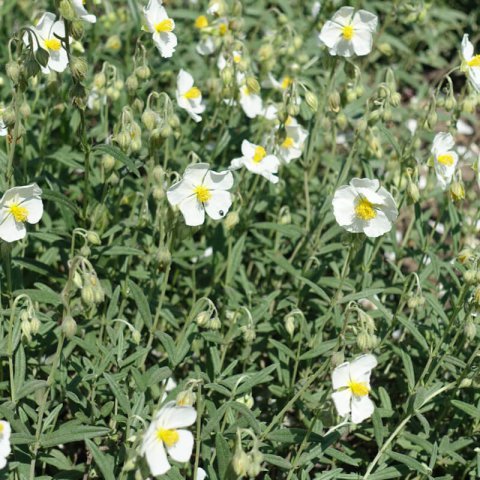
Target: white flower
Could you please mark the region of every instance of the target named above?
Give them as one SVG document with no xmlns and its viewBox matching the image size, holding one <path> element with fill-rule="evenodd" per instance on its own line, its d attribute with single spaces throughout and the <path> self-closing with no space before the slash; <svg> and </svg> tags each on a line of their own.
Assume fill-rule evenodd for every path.
<svg viewBox="0 0 480 480">
<path fill-rule="evenodd" d="M 177 45 L 177 38 L 173 31 L 175 27 L 174 19 L 169 18 L 161 0 L 150 0 L 148 4 L 144 9 L 144 15 L 146 22 L 148 31 L 153 34 L 152 38 L 158 50 L 163 58 L 168 58 L 172 56 Z"/>
<path fill-rule="evenodd" d="M 392 196 L 385 188 L 381 187 L 378 180 L 363 179 L 353 178 L 348 185 L 343 186 L 336 190 L 332 202 L 334 215 L 338 224 L 348 231 L 354 233 L 362 232 L 369 237 L 377 237 L 390 231 L 393 223 L 397 219 L 398 211 L 394 200 Z"/>
<path fill-rule="evenodd" d="M 141 449 L 141 454 L 145 456 L 151 472 L 153 476 L 163 475 L 171 468 L 167 456 L 166 449 L 169 455 L 173 460 L 184 463 L 190 459 L 192 453 L 194 440 L 192 433 L 184 428 L 193 425 L 196 419 L 196 410 L 190 406 L 178 406 L 174 401 L 166 403 L 155 416 L 144 436 Z"/>
<path fill-rule="evenodd" d="M 376 15 L 364 10 L 360 10 L 354 13 L 354 7 L 341 7 L 334 15 L 331 20 L 327 21 L 324 25 L 319 35 L 320 41 L 329 48 L 329 54 L 347 57 L 354 55 L 362 56 L 367 55 L 372 50 L 373 34 L 377 27 L 378 19 Z"/>
<path fill-rule="evenodd" d="M 205 218 L 205 211 L 213 220 L 218 220 L 224 217 L 228 211 L 232 203 L 231 195 L 229 191 L 233 185 L 233 175 L 230 171 L 216 172 L 210 170 L 209 165 L 205 163 L 190 165 L 185 171 L 182 180 L 176 183 L 168 189 L 167 196 L 169 203 L 173 206 L 178 206 L 184 217 L 186 224 L 190 226 L 194 226 L 203 225 Z"/>
<path fill-rule="evenodd" d="M 36 183 L 25 186 L 14 187 L 6 191 L 0 200 L 0 238 L 7 242 L 12 242 L 24 238 L 26 234 L 25 222 L 35 224 L 39 222 L 43 213 L 43 204 L 41 198 L 42 191 Z"/>
<path fill-rule="evenodd" d="M 35 27 L 29 27 L 34 32 L 24 32 L 23 40 L 26 45 L 30 45 L 30 41 L 32 38 L 32 48 L 35 53 L 39 47 L 47 51 L 49 58 L 46 67 L 41 67 L 42 72 L 47 74 L 53 71 L 61 73 L 68 67 L 68 55 L 60 39 L 65 39 L 65 26 L 62 20 L 55 21 L 55 14 L 47 12 L 40 19 L 38 23 Z"/>
<path fill-rule="evenodd" d="M 84 0 L 72 0 L 73 7 L 76 13 L 82 21 L 83 20 L 89 23 L 95 23 L 96 21 L 96 16 L 88 13 L 84 6 Z"/>
<path fill-rule="evenodd" d="M 434 157 L 434 167 L 436 174 L 438 183 L 443 190 L 445 190 L 452 180 L 458 161 L 458 154 L 451 149 L 454 147 L 454 140 L 451 134 L 440 132 L 435 136 L 431 151 Z"/>
<path fill-rule="evenodd" d="M 278 146 L 277 151 L 279 158 L 283 161 L 288 164 L 291 160 L 299 158 L 302 154 L 305 141 L 308 136 L 308 132 L 292 117 L 288 117 L 285 123 L 285 130 L 286 136 L 282 143 Z"/>
<path fill-rule="evenodd" d="M 196 47 L 196 52 L 203 56 L 211 55 L 216 50 L 217 46 L 212 36 L 206 36 L 200 40 Z"/>
<path fill-rule="evenodd" d="M 244 75 L 239 73 L 237 76 L 237 81 L 240 86 L 239 88 L 240 94 L 239 102 L 244 112 L 248 118 L 254 118 L 257 116 L 262 115 L 263 111 L 264 111 L 262 98 L 256 93 L 249 88 L 245 81 Z"/>
<path fill-rule="evenodd" d="M 461 47 L 462 65 L 462 69 L 466 74 L 472 85 L 478 93 L 480 91 L 480 54 L 474 55 L 474 49 L 473 45 L 469 40 L 468 33 L 463 36 Z"/>
<path fill-rule="evenodd" d="M 277 183 L 279 179 L 275 174 L 277 173 L 280 163 L 279 159 L 274 154 L 267 154 L 267 152 L 263 146 L 253 144 L 246 140 L 243 140 L 241 148 L 243 156 L 232 160 L 230 169 L 238 169 L 244 166 L 250 171 L 262 176 L 273 183 Z"/>
<path fill-rule="evenodd" d="M 218 70 L 223 71 L 228 64 L 224 54 L 220 53 L 218 57 L 217 64 Z M 231 55 L 231 59 L 232 63 L 239 64 L 242 60 L 242 56 L 240 51 L 233 51 Z"/>
<path fill-rule="evenodd" d="M 340 365 L 332 372 L 332 382 L 335 392 L 331 395 L 339 415 L 345 417 L 350 414 L 352 422 L 357 424 L 368 418 L 373 414 L 374 408 L 374 404 L 368 396 L 370 389 L 370 380 L 371 370 L 378 364 L 376 359 L 372 354 L 367 354 L 359 357 L 351 363 L 347 362 Z"/>
<path fill-rule="evenodd" d="M 203 468 L 199 467 L 198 466 L 197 473 L 197 480 L 205 480 L 207 478 L 207 474 L 205 470 Z"/>
<path fill-rule="evenodd" d="M 287 75 L 283 76 L 281 80 L 280 81 L 276 80 L 270 72 L 268 73 L 268 77 L 262 84 L 262 85 L 268 88 L 273 88 L 277 90 L 284 91 L 288 89 L 293 82 L 293 78 Z"/>
<path fill-rule="evenodd" d="M 11 429 L 10 424 L 6 421 L 0 421 L 0 469 L 2 469 L 6 466 L 7 462 L 7 458 L 11 452 L 10 441 Z"/>
<path fill-rule="evenodd" d="M 180 107 L 186 110 L 190 117 L 196 122 L 200 122 L 202 118 L 199 114 L 205 111 L 205 106 L 202 102 L 202 95 L 200 89 L 194 86 L 194 81 L 191 74 L 182 69 L 179 73 L 177 79 L 177 88 L 176 92 L 177 102 Z"/>
</svg>

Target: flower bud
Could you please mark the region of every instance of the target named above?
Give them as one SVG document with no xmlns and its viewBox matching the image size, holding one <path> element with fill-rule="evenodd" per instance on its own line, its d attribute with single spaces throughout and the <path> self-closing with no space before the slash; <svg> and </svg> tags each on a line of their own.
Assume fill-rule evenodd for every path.
<svg viewBox="0 0 480 480">
<path fill-rule="evenodd" d="M 208 328 L 212 330 L 219 330 L 221 327 L 221 322 L 217 315 L 216 317 L 211 318 L 208 323 Z"/>
<path fill-rule="evenodd" d="M 336 122 L 340 130 L 344 130 L 348 125 L 348 119 L 346 115 L 342 112 L 337 113 Z"/>
<path fill-rule="evenodd" d="M 114 139 L 118 144 L 123 151 L 127 151 L 129 148 L 131 144 L 131 139 L 130 135 L 126 132 L 122 130 L 114 137 Z"/>
<path fill-rule="evenodd" d="M 90 243 L 93 245 L 100 245 L 101 243 L 101 241 L 99 235 L 94 231 L 89 231 L 86 233 L 86 237 L 89 243 Z"/>
<path fill-rule="evenodd" d="M 115 158 L 112 156 L 108 154 L 104 154 L 102 157 L 102 164 L 104 168 L 107 172 L 113 169 L 115 165 Z"/>
<path fill-rule="evenodd" d="M 163 246 L 159 248 L 159 249 L 156 256 L 157 261 L 160 267 L 163 268 L 167 267 L 171 262 L 171 254 L 169 250 L 166 246 Z"/>
<path fill-rule="evenodd" d="M 105 46 L 107 50 L 111 50 L 115 52 L 119 51 L 121 49 L 121 45 L 122 45 L 120 37 L 117 35 L 113 35 L 108 38 L 106 42 Z"/>
<path fill-rule="evenodd" d="M 28 103 L 24 101 L 20 107 L 19 111 L 23 119 L 24 118 L 28 118 L 31 114 L 31 109 Z"/>
<path fill-rule="evenodd" d="M 24 318 L 21 322 L 21 327 L 22 335 L 26 338 L 29 343 L 32 339 L 31 334 L 32 336 L 32 331 L 31 324 L 28 318 Z"/>
<path fill-rule="evenodd" d="M 153 130 L 157 124 L 158 115 L 152 110 L 150 109 L 146 109 L 143 114 L 141 118 L 142 122 L 149 131 Z"/>
<path fill-rule="evenodd" d="M 318 99 L 316 95 L 312 92 L 308 90 L 305 94 L 305 100 L 310 109 L 315 113 L 318 109 Z"/>
<path fill-rule="evenodd" d="M 75 320 L 71 316 L 67 315 L 67 316 L 63 318 L 62 325 L 61 324 L 62 331 L 65 335 L 67 338 L 71 338 L 76 334 L 77 328 L 77 324 Z"/>
<path fill-rule="evenodd" d="M 246 80 L 246 84 L 248 88 L 248 90 L 252 93 L 258 94 L 260 91 L 260 86 L 256 78 L 251 76 L 248 76 Z"/>
<path fill-rule="evenodd" d="M 433 109 L 429 114 L 426 121 L 425 127 L 431 130 L 433 130 L 438 120 L 438 118 L 437 114 Z"/>
<path fill-rule="evenodd" d="M 458 255 L 457 258 L 460 263 L 464 264 L 468 263 L 473 256 L 473 251 L 469 248 L 465 248 L 461 250 Z"/>
<path fill-rule="evenodd" d="M 338 351 L 333 354 L 331 358 L 331 364 L 333 368 L 337 367 L 337 366 L 342 364 L 345 360 L 344 353 L 340 351 Z"/>
<path fill-rule="evenodd" d="M 73 275 L 73 282 L 78 289 L 83 288 L 83 281 L 81 276 L 77 270 L 76 269 Z"/>
<path fill-rule="evenodd" d="M 250 343 L 254 341 L 256 337 L 256 333 L 254 328 L 253 325 L 249 324 L 241 327 L 241 330 L 243 334 L 243 338 L 246 343 Z"/>
<path fill-rule="evenodd" d="M 14 61 L 9 61 L 6 65 L 6 73 L 8 77 L 12 80 L 14 84 L 17 84 L 20 76 L 21 70 L 19 65 L 18 62 Z"/>
<path fill-rule="evenodd" d="M 95 294 L 93 289 L 91 285 L 87 284 L 86 286 L 85 284 L 81 290 L 81 297 L 83 302 L 88 306 L 93 306 L 95 303 Z"/>
<path fill-rule="evenodd" d="M 449 112 L 453 110 L 456 106 L 457 104 L 456 100 L 452 94 L 448 96 L 445 101 L 445 109 Z"/>
<path fill-rule="evenodd" d="M 378 46 L 379 51 L 386 56 L 391 56 L 393 53 L 394 52 L 392 47 L 389 43 L 385 42 L 381 43 Z"/>
<path fill-rule="evenodd" d="M 229 212 L 225 218 L 224 222 L 226 227 L 228 231 L 229 230 L 233 229 L 239 222 L 239 216 L 238 212 L 234 211 L 230 212 Z"/>
<path fill-rule="evenodd" d="M 465 323 L 464 328 L 464 334 L 468 341 L 470 341 L 474 340 L 476 336 L 477 330 L 475 323 L 471 317 L 470 316 Z"/>
<path fill-rule="evenodd" d="M 75 20 L 76 16 L 75 11 L 70 1 L 71 0 L 61 0 L 58 9 L 61 16 L 65 19 L 69 21 Z"/>
<path fill-rule="evenodd" d="M 70 31 L 72 36 L 75 40 L 79 40 L 81 39 L 83 35 L 84 29 L 82 21 L 78 20 L 75 20 L 71 23 L 71 27 Z"/>
<path fill-rule="evenodd" d="M 396 92 L 393 92 L 390 97 L 389 101 L 390 105 L 394 107 L 398 107 L 399 106 L 401 101 L 401 97 L 400 93 Z"/>
<path fill-rule="evenodd" d="M 106 76 L 104 72 L 100 72 L 96 74 L 95 75 L 93 79 L 93 85 L 98 89 L 102 89 L 106 84 Z"/>
<path fill-rule="evenodd" d="M 357 345 L 359 349 L 363 352 L 368 351 L 370 348 L 370 343 L 371 345 L 370 338 L 370 334 L 365 330 L 361 330 L 358 334 L 356 340 Z"/>
<path fill-rule="evenodd" d="M 247 471 L 250 463 L 250 459 L 248 455 L 244 452 L 240 444 L 241 443 L 237 443 L 237 447 L 236 447 L 234 455 L 232 459 L 232 466 L 234 471 L 237 475 L 242 477 L 247 475 Z"/>
<path fill-rule="evenodd" d="M 480 305 L 480 286 L 477 286 L 474 291 L 473 294 L 473 301 L 474 301 L 476 305 Z"/>
<path fill-rule="evenodd" d="M 329 109 L 331 112 L 338 113 L 340 109 L 340 105 L 341 101 L 339 92 L 335 90 L 329 95 L 328 100 Z"/>
<path fill-rule="evenodd" d="M 170 126 L 172 129 L 176 129 L 180 127 L 180 120 L 178 116 L 174 114 L 175 115 L 170 116 L 168 122 Z"/>
<path fill-rule="evenodd" d="M 477 272 L 474 270 L 468 270 L 464 272 L 463 277 L 465 281 L 468 285 L 472 285 L 476 283 L 477 283 Z"/>
<path fill-rule="evenodd" d="M 207 18 L 205 15 L 201 15 L 197 17 L 194 24 L 195 28 L 200 29 L 198 30 L 208 27 L 209 23 Z"/>
<path fill-rule="evenodd" d="M 152 172 L 152 175 L 155 182 L 159 185 L 163 185 L 165 172 L 162 166 L 158 165 L 156 166 L 155 166 Z"/>
<path fill-rule="evenodd" d="M 126 80 L 125 85 L 127 89 L 127 90 L 130 94 L 134 94 L 137 91 L 138 87 L 138 80 L 135 74 L 131 74 Z"/>
<path fill-rule="evenodd" d="M 80 57 L 72 56 L 70 60 L 70 66 L 73 77 L 78 81 L 82 81 L 86 76 L 88 69 L 88 65 L 86 60 L 84 57 Z"/>
<path fill-rule="evenodd" d="M 209 323 L 211 316 L 211 315 L 210 311 L 204 311 L 202 312 L 201 312 L 197 315 L 195 320 L 198 326 L 203 327 L 204 327 Z"/>
<path fill-rule="evenodd" d="M 195 404 L 196 400 L 196 396 L 194 392 L 190 389 L 186 390 L 178 393 L 177 397 L 176 398 L 176 404 L 180 406 L 192 406 Z"/>
<path fill-rule="evenodd" d="M 135 74 L 139 79 L 143 80 L 147 80 L 151 76 L 151 72 L 149 67 L 145 65 L 136 67 Z"/>
<path fill-rule="evenodd" d="M 133 342 L 137 345 L 139 345 L 141 341 L 141 333 L 136 329 L 135 328 L 132 332 L 132 338 Z"/>
<path fill-rule="evenodd" d="M 253 396 L 249 393 L 248 393 L 243 396 L 236 399 L 235 401 L 239 403 L 244 404 L 248 409 L 252 409 L 254 405 L 254 400 Z"/>
<path fill-rule="evenodd" d="M 463 185 L 463 183 L 459 181 L 454 181 L 450 186 L 449 191 L 451 200 L 456 202 L 459 201 L 463 200 L 465 197 L 465 191 Z"/>
<path fill-rule="evenodd" d="M 41 325 L 40 321 L 36 315 L 33 315 L 30 320 L 31 331 L 32 335 L 36 335 L 39 331 Z"/>
</svg>

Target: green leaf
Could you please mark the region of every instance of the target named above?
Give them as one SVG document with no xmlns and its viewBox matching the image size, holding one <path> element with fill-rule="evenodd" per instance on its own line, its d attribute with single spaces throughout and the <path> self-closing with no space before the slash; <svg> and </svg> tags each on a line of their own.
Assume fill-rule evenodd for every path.
<svg viewBox="0 0 480 480">
<path fill-rule="evenodd" d="M 86 439 L 86 443 L 88 448 L 91 452 L 94 460 L 105 480 L 115 480 L 116 478 L 114 472 L 114 461 L 112 457 L 107 455 L 101 451 L 99 447 L 95 443 L 89 439 Z"/>
<path fill-rule="evenodd" d="M 113 156 L 114 158 L 118 160 L 122 163 L 127 167 L 129 171 L 134 173 L 138 176 L 140 176 L 140 173 L 134 162 L 121 150 L 117 147 L 112 145 L 103 144 L 93 147 L 92 151 Z"/>
</svg>

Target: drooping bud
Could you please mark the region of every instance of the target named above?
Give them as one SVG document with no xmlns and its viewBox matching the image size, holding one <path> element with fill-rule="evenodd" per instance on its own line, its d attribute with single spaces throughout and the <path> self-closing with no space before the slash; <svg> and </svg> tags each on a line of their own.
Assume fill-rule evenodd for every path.
<svg viewBox="0 0 480 480">
<path fill-rule="evenodd" d="M 86 237 L 88 241 L 89 242 L 93 245 L 100 245 L 101 243 L 100 237 L 99 236 L 97 232 L 93 231 L 89 231 L 86 233 Z"/>
<path fill-rule="evenodd" d="M 195 404 L 196 400 L 196 396 L 194 392 L 193 392 L 191 388 L 190 388 L 186 390 L 178 393 L 176 400 L 177 405 L 182 406 L 192 406 Z"/>
<path fill-rule="evenodd" d="M 312 92 L 308 90 L 305 94 L 305 100 L 307 104 L 314 114 L 318 109 L 318 99 L 316 95 Z"/>
<path fill-rule="evenodd" d="M 334 113 L 338 113 L 340 109 L 340 105 L 341 101 L 339 92 L 335 90 L 329 95 L 328 100 L 329 110 Z"/>
<path fill-rule="evenodd" d="M 75 11 L 70 1 L 71 0 L 61 0 L 59 6 L 59 12 L 62 17 L 66 20 L 71 21 L 73 21 L 76 17 Z"/>
<path fill-rule="evenodd" d="M 63 319 L 61 327 L 63 332 L 67 338 L 71 338 L 76 334 L 77 328 L 77 324 L 73 317 L 69 315 L 68 315 L 63 318 Z"/>
</svg>

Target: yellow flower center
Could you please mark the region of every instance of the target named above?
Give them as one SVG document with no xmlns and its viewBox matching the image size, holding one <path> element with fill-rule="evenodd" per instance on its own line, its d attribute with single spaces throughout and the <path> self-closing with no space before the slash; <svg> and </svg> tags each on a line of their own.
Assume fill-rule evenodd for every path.
<svg viewBox="0 0 480 480">
<path fill-rule="evenodd" d="M 369 391 L 369 388 L 366 383 L 361 382 L 349 381 L 348 386 L 348 387 L 354 395 L 360 397 L 368 395 Z"/>
<path fill-rule="evenodd" d="M 351 40 L 354 34 L 354 30 L 353 26 L 349 25 L 342 27 L 342 35 L 345 40 Z"/>
<path fill-rule="evenodd" d="M 28 209 L 22 206 L 17 203 L 13 203 L 15 204 L 11 204 L 8 208 L 9 213 L 12 215 L 17 222 L 24 222 L 26 221 L 28 216 Z"/>
<path fill-rule="evenodd" d="M 179 433 L 175 430 L 174 430 L 159 428 L 156 433 L 157 435 L 157 439 L 163 442 L 167 447 L 171 447 L 175 445 L 179 440 Z"/>
<path fill-rule="evenodd" d="M 195 99 L 200 97 L 201 95 L 201 91 L 196 87 L 191 87 L 184 95 L 184 97 L 187 99 Z"/>
<path fill-rule="evenodd" d="M 355 208 L 355 213 L 357 217 L 363 220 L 370 220 L 376 217 L 377 215 L 372 203 L 365 198 L 362 197 L 358 202 Z"/>
<path fill-rule="evenodd" d="M 160 33 L 171 32 L 174 28 L 174 24 L 172 20 L 170 19 L 165 19 L 156 24 L 155 27 L 156 32 Z"/>
<path fill-rule="evenodd" d="M 285 122 L 286 127 L 287 126 L 290 126 L 293 122 L 293 118 L 294 117 L 288 116 Z"/>
<path fill-rule="evenodd" d="M 470 67 L 480 67 L 480 54 L 476 54 L 472 59 L 467 62 L 467 65 Z"/>
<path fill-rule="evenodd" d="M 454 160 L 453 155 L 449 154 L 442 154 L 437 157 L 437 161 L 443 165 L 450 167 L 453 166 L 454 162 Z"/>
<path fill-rule="evenodd" d="M 2 423 L 0 423 L 0 432 L 1 434 L 4 430 L 4 424 Z"/>
<path fill-rule="evenodd" d="M 195 188 L 194 192 L 197 197 L 198 201 L 202 202 L 203 203 L 207 202 L 211 197 L 212 195 L 210 191 L 206 186 L 200 185 Z"/>
<path fill-rule="evenodd" d="M 255 149 L 254 153 L 253 160 L 255 163 L 260 163 L 266 155 L 266 150 L 261 146 L 256 146 Z"/>
<path fill-rule="evenodd" d="M 238 54 L 234 54 L 233 57 L 233 61 L 238 64 L 241 60 L 241 56 Z"/>
<path fill-rule="evenodd" d="M 293 79 L 291 77 L 287 76 L 285 76 L 282 80 L 281 84 L 281 88 L 285 90 L 286 89 L 293 83 Z"/>
<path fill-rule="evenodd" d="M 222 36 L 226 34 L 228 29 L 228 27 L 225 23 L 221 23 L 218 28 L 219 34 Z"/>
<path fill-rule="evenodd" d="M 61 46 L 61 41 L 56 38 L 49 38 L 51 39 L 47 39 L 44 41 L 44 45 L 47 50 L 58 51 L 60 50 Z"/>
<path fill-rule="evenodd" d="M 200 29 L 206 28 L 208 25 L 208 20 L 206 16 L 202 15 L 198 17 L 197 17 L 194 24 L 195 28 Z"/>
<path fill-rule="evenodd" d="M 286 149 L 292 148 L 294 144 L 294 141 L 292 137 L 286 137 L 281 146 Z"/>
</svg>

